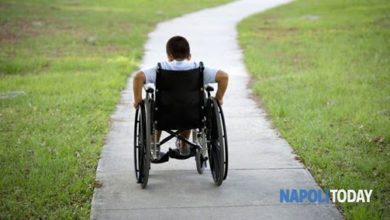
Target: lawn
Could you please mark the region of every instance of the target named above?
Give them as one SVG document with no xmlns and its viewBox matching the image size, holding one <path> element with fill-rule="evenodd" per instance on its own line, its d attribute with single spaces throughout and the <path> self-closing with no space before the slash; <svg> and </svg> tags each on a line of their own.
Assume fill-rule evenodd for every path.
<svg viewBox="0 0 390 220">
<path fill-rule="evenodd" d="M 290 4 L 279 7 L 246 19 L 238 25 L 240 42 L 244 51 L 245 62 L 255 81 L 254 90 L 261 98 L 263 106 L 267 111 L 274 125 L 292 146 L 301 159 L 324 189 L 374 189 L 371 203 L 346 203 L 338 204 L 348 219 L 390 219 L 390 62 L 390 2 L 386 0 L 296 0 Z"/>
<path fill-rule="evenodd" d="M 95 183 L 95 171 L 103 142 L 103 138 L 109 127 L 109 117 L 120 97 L 120 92 L 124 87 L 129 76 L 136 68 L 143 52 L 143 45 L 149 32 L 154 28 L 156 22 L 180 15 L 190 11 L 223 3 L 230 0 L 202 0 L 198 1 L 186 0 L 113 0 L 109 1 L 97 0 L 74 0 L 64 1 L 32 0 L 8 1 L 0 0 L 0 197 L 0 219 L 9 218 L 25 219 L 30 218 L 68 219 L 89 218 L 91 199 Z"/>
</svg>

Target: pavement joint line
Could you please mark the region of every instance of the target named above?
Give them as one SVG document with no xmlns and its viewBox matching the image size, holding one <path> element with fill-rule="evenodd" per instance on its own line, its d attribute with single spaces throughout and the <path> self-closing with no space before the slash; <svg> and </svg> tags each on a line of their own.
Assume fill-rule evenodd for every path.
<svg viewBox="0 0 390 220">
<path fill-rule="evenodd" d="M 222 205 L 214 206 L 175 206 L 169 207 L 171 206 L 163 207 L 157 207 L 137 208 L 130 208 L 126 209 L 122 208 L 103 208 L 100 210 L 151 210 L 170 209 L 179 209 L 186 208 L 184 209 L 197 208 L 201 208 L 205 209 L 210 208 L 216 209 L 220 208 L 224 208 L 249 207 L 274 207 L 291 206 L 291 203 L 287 204 L 288 203 L 284 203 L 276 204 L 278 203 L 272 204 L 273 203 L 269 204 L 255 204 L 257 205 L 251 204 L 234 205 L 220 206 Z M 333 207 L 335 205 L 331 204 L 307 203 L 294 203 L 294 205 L 301 206 L 329 206 Z"/>
<path fill-rule="evenodd" d="M 229 171 L 244 171 L 249 170 L 247 171 L 254 170 L 290 170 L 301 169 L 305 169 L 305 167 L 287 167 L 283 168 L 235 168 L 227 170 Z M 157 171 L 195 171 L 197 170 L 181 169 L 174 169 L 170 170 L 154 170 Z M 210 172 L 208 169 L 207 172 Z"/>
<path fill-rule="evenodd" d="M 280 167 L 271 168 L 273 167 L 269 168 L 244 168 L 228 169 L 233 171 L 248 170 L 288 170 L 301 169 L 305 169 L 305 167 L 301 166 L 303 167 L 282 167 L 278 168 Z"/>
<path fill-rule="evenodd" d="M 248 171 L 265 170 L 304 170 L 307 168 L 303 167 L 287 167 L 285 168 L 243 168 L 229 169 L 229 171 Z M 162 172 L 171 171 L 177 171 L 184 172 L 182 171 L 188 172 L 192 172 L 196 173 L 196 170 L 184 169 L 173 169 L 169 170 L 153 170 L 153 172 L 157 171 L 159 172 L 164 171 Z M 130 173 L 135 172 L 132 170 L 130 171 L 120 171 L 112 172 L 109 174 L 115 174 Z M 209 169 L 204 172 L 210 173 Z M 101 172 L 106 172 L 104 171 L 98 171 Z"/>
</svg>

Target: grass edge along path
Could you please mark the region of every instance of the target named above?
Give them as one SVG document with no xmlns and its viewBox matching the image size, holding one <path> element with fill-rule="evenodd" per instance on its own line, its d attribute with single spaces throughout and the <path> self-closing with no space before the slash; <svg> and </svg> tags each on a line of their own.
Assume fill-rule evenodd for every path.
<svg viewBox="0 0 390 220">
<path fill-rule="evenodd" d="M 95 184 L 95 174 L 98 158 L 100 154 L 104 135 L 109 129 L 109 117 L 120 98 L 120 92 L 124 87 L 131 72 L 134 71 L 142 55 L 143 47 L 148 32 L 152 30 L 157 22 L 203 8 L 228 2 L 228 0 L 213 1 L 209 0 L 193 1 L 187 0 L 157 1 L 135 0 L 130 1 L 122 0 L 106 1 L 100 0 L 70 1 L 25 0 L 21 1 L 0 1 L 0 154 L 0 218 L 60 218 L 69 219 L 88 218 L 90 213 L 90 204 Z"/>
<path fill-rule="evenodd" d="M 240 43 L 244 51 L 245 62 L 255 81 L 254 91 L 261 97 L 262 104 L 269 114 L 275 126 L 294 149 L 320 185 L 325 189 L 374 189 L 370 203 L 338 203 L 348 219 L 385 219 L 390 217 L 390 160 L 390 15 L 390 2 L 383 0 L 362 1 L 339 0 L 320 1 L 298 0 L 291 3 L 248 18 L 238 25 Z"/>
</svg>

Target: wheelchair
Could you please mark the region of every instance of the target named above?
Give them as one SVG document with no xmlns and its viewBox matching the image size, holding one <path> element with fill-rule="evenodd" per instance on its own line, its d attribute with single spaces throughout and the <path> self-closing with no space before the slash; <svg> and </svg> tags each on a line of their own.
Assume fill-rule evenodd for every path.
<svg viewBox="0 0 390 220">
<path fill-rule="evenodd" d="M 208 160 L 213 180 L 216 186 L 220 186 L 227 177 L 228 171 L 228 143 L 224 115 L 220 104 L 210 93 L 215 90 L 211 86 L 203 84 L 203 63 L 200 62 L 199 68 L 183 71 L 163 70 L 159 62 L 156 74 L 156 80 L 155 89 L 151 87 L 144 87 L 146 95 L 135 112 L 134 135 L 134 164 L 136 180 L 144 189 L 147 185 L 151 163 L 161 163 L 169 161 L 169 158 L 180 159 L 187 159 L 191 157 L 195 157 L 197 171 L 201 175 L 207 166 Z M 162 157 L 159 156 L 159 148 L 173 138 L 177 138 L 190 146 L 191 152 L 189 156 L 184 156 L 180 155 L 177 149 L 173 150 L 171 149 Z M 166 131 L 169 135 L 158 143 L 157 136 L 157 130 Z M 190 141 L 180 135 L 183 130 L 191 130 L 192 141 Z"/>
</svg>

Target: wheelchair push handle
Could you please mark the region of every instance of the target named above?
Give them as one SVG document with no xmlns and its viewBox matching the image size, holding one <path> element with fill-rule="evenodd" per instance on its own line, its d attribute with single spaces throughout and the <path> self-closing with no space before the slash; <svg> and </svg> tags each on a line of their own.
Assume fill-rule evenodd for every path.
<svg viewBox="0 0 390 220">
<path fill-rule="evenodd" d="M 205 88 L 207 92 L 208 97 L 212 96 L 211 95 L 210 92 L 214 91 L 214 88 L 210 85 L 209 84 L 205 86 L 207 87 Z"/>
<path fill-rule="evenodd" d="M 214 89 L 211 85 L 207 85 L 206 87 L 206 91 L 209 92 L 214 91 Z"/>
<path fill-rule="evenodd" d="M 144 90 L 148 93 L 153 93 L 154 91 L 154 87 L 150 84 L 145 84 L 144 86 Z"/>
</svg>

